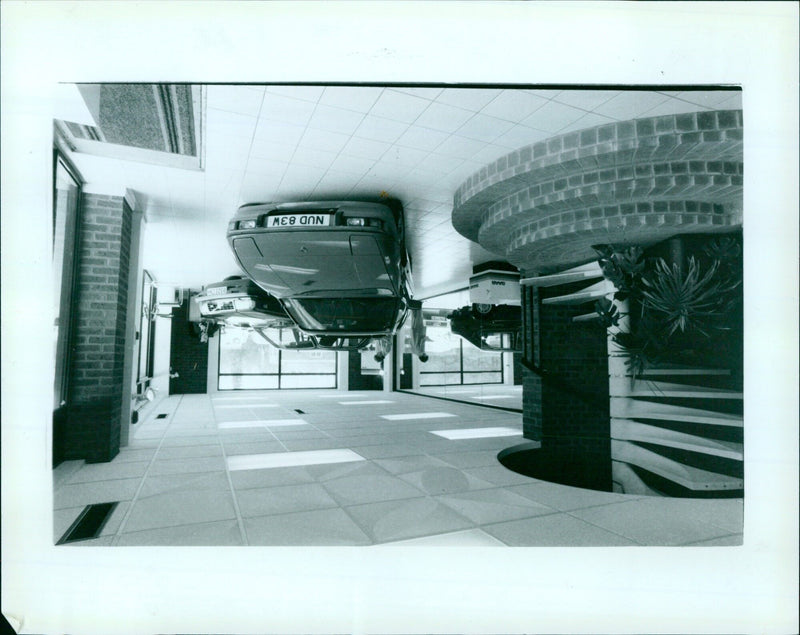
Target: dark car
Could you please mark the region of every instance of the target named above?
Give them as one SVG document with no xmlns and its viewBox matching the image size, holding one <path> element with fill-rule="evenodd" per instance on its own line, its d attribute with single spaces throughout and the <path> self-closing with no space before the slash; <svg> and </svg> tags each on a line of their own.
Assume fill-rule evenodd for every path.
<svg viewBox="0 0 800 635">
<path fill-rule="evenodd" d="M 279 300 L 286 312 L 303 332 L 317 336 L 343 338 L 378 338 L 392 335 L 406 318 L 413 293 L 409 258 L 405 246 L 402 208 L 398 205 L 369 202 L 325 201 L 315 202 L 250 204 L 240 207 L 228 227 L 227 238 L 241 269 L 262 289 Z"/>
<path fill-rule="evenodd" d="M 462 307 L 454 311 L 447 316 L 450 321 L 451 331 L 465 339 L 480 349 L 488 351 L 521 352 L 522 348 L 521 329 L 521 307 L 509 305 L 494 305 L 490 307 L 471 305 Z"/>
</svg>

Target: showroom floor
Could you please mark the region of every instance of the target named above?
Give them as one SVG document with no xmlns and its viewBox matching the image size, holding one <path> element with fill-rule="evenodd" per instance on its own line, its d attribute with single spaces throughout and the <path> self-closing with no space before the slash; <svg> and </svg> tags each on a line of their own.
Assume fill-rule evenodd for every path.
<svg viewBox="0 0 800 635">
<path fill-rule="evenodd" d="M 111 463 L 85 465 L 82 461 L 63 462 L 55 471 L 54 540 L 63 538 L 89 504 L 117 502 L 96 538 L 65 543 L 69 545 L 445 545 L 506 546 L 736 545 L 742 543 L 742 499 L 700 500 L 636 497 L 574 488 L 540 481 L 508 471 L 496 460 L 497 451 L 522 442 L 521 414 L 405 393 L 310 391 L 237 392 L 166 397 L 131 431 L 131 441 Z"/>
</svg>

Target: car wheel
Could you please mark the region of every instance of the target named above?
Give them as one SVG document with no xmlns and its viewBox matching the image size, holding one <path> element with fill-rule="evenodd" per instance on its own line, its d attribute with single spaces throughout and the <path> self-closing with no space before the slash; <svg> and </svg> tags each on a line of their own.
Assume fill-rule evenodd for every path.
<svg viewBox="0 0 800 635">
<path fill-rule="evenodd" d="M 493 304 L 479 303 L 473 303 L 473 311 L 476 315 L 485 316 L 491 312 L 493 308 Z"/>
</svg>

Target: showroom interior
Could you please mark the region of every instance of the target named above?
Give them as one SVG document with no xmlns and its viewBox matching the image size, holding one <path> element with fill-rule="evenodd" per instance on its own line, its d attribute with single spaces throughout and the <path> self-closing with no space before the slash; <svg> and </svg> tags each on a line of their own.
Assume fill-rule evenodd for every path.
<svg viewBox="0 0 800 635">
<path fill-rule="evenodd" d="M 744 501 L 741 296 L 743 129 L 741 92 L 733 87 L 607 87 L 396 84 L 143 84 L 60 84 L 53 123 L 54 390 L 52 440 L 54 543 L 72 546 L 199 545 L 713 546 L 742 544 Z M 338 205 L 358 201 L 393 210 L 400 271 L 408 266 L 408 285 L 382 360 L 377 337 L 341 338 L 336 346 L 298 326 L 292 312 L 260 323 L 202 313 L 239 279 L 252 297 L 270 295 L 244 272 L 236 246 L 242 205 L 292 203 Z M 314 282 L 314 246 L 290 266 L 268 251 L 259 265 Z M 319 268 L 347 275 L 346 266 L 325 251 Z M 415 310 L 421 320 L 425 355 L 416 352 Z M 280 253 L 295 248 L 290 231 Z"/>
</svg>

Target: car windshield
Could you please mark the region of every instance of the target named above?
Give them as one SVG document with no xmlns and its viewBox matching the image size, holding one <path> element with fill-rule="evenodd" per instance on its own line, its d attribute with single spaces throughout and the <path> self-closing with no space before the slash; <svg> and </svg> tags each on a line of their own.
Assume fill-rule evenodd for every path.
<svg viewBox="0 0 800 635">
<path fill-rule="evenodd" d="M 363 298 L 321 298 L 285 299 L 284 301 L 292 317 L 301 328 L 311 331 L 362 332 L 374 332 L 391 331 L 400 306 L 396 297 L 365 297 Z"/>
</svg>

